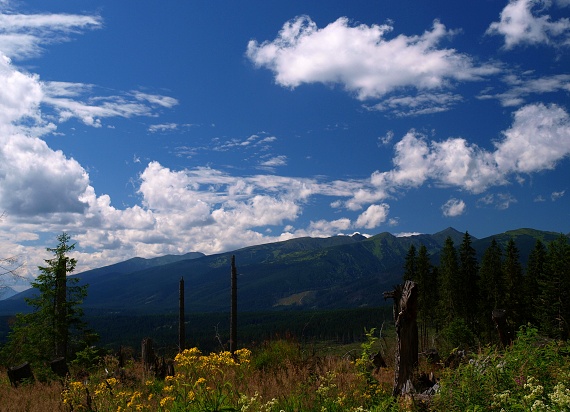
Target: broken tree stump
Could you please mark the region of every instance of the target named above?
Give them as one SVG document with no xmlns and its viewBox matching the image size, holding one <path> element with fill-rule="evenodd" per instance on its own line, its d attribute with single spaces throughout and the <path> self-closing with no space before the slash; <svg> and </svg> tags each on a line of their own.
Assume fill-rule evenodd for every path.
<svg viewBox="0 0 570 412">
<path fill-rule="evenodd" d="M 393 291 L 388 292 L 384 292 L 384 299 L 391 298 L 394 300 L 393 309 L 397 338 L 394 384 L 393 389 L 393 396 L 401 395 L 413 391 L 412 380 L 414 370 L 418 364 L 418 339 L 417 310 L 418 288 L 416 283 L 408 280 L 402 285 L 397 285 Z"/>
<path fill-rule="evenodd" d="M 492 311 L 492 319 L 494 323 L 499 335 L 500 341 L 503 347 L 508 347 L 512 342 L 512 335 L 507 324 L 506 310 L 502 309 L 496 309 Z"/>
<path fill-rule="evenodd" d="M 22 383 L 27 381 L 31 382 L 34 381 L 34 376 L 32 372 L 31 365 L 27 362 L 26 362 L 18 366 L 8 368 L 7 372 L 10 382 L 12 386 L 17 387 Z"/>
<path fill-rule="evenodd" d="M 142 356 L 143 368 L 145 375 L 150 372 L 155 374 L 156 370 L 156 357 L 153 346 L 153 342 L 151 338 L 145 338 L 142 342 Z"/>
</svg>

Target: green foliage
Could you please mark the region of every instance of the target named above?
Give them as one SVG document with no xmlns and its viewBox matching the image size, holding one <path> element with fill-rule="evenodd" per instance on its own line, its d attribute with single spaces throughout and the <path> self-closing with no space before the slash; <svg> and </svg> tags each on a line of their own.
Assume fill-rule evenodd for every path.
<svg viewBox="0 0 570 412">
<path fill-rule="evenodd" d="M 462 318 L 457 318 L 452 321 L 442 330 L 441 334 L 444 339 L 446 348 L 448 350 L 459 347 L 464 348 L 473 347 L 476 342 L 476 337 L 467 324 Z"/>
<path fill-rule="evenodd" d="M 77 286 L 78 278 L 67 278 L 66 274 L 73 271 L 77 262 L 67 254 L 74 249 L 74 244 L 69 244 L 70 237 L 64 233 L 58 237 L 58 244 L 56 248 L 46 249 L 54 254 L 54 258 L 45 260 L 46 266 L 39 266 L 40 273 L 32 285 L 37 291 L 35 296 L 26 300 L 33 309 L 31 313 L 18 314 L 9 336 L 9 341 L 2 350 L 2 357 L 5 363 L 12 365 L 27 361 L 32 363 L 36 369 L 48 369 L 45 365 L 55 357 L 67 355 L 73 350 L 80 346 L 84 338 L 83 333 L 85 326 L 81 319 L 83 312 L 80 306 L 87 293 L 87 286 Z"/>
<path fill-rule="evenodd" d="M 466 320 L 469 327 L 472 331 L 476 331 L 477 315 L 477 308 L 479 296 L 478 286 L 479 280 L 479 269 L 477 259 L 476 252 L 472 245 L 472 239 L 468 232 L 465 232 L 464 238 L 459 248 L 459 280 L 460 283 L 458 304 L 459 308 L 458 312 L 461 317 Z"/>
<path fill-rule="evenodd" d="M 448 237 L 441 252 L 439 271 L 439 295 L 440 299 L 439 304 L 439 317 L 443 325 L 450 323 L 455 317 L 459 315 L 459 311 L 461 304 L 461 280 L 459 277 L 459 271 L 457 253 L 452 239 Z"/>
<path fill-rule="evenodd" d="M 522 326 L 513 345 L 502 352 L 492 347 L 482 350 L 475 358 L 453 370 L 447 370 L 440 382 L 440 390 L 433 402 L 433 410 L 458 411 L 476 411 L 498 410 L 512 411 L 545 410 L 554 411 L 568 410 L 566 402 L 570 400 L 570 390 L 565 389 L 570 385 L 570 361 L 566 355 L 569 348 L 567 343 L 558 341 L 546 340 L 538 335 L 536 328 Z"/>
<path fill-rule="evenodd" d="M 418 276 L 417 269 L 417 264 L 416 247 L 412 244 L 409 249 L 408 253 L 406 255 L 405 259 L 404 268 L 403 281 L 409 280 L 418 281 L 417 274 Z"/>
<path fill-rule="evenodd" d="M 280 368 L 287 362 L 297 362 L 302 360 L 300 348 L 298 344 L 290 340 L 279 339 L 267 342 L 265 342 L 261 348 L 255 352 L 255 356 L 252 361 L 252 365 L 257 369 L 264 370 L 274 370 Z"/>
<path fill-rule="evenodd" d="M 372 361 L 372 357 L 374 354 L 372 349 L 378 338 L 374 336 L 375 328 L 368 330 L 365 329 L 365 333 L 366 339 L 361 345 L 361 353 L 360 357 L 356 361 L 357 369 L 360 375 L 364 377 L 369 384 L 373 384 L 376 382 L 371 372 L 373 368 Z"/>
<path fill-rule="evenodd" d="M 560 235 L 558 239 L 550 243 L 548 247 L 545 272 L 539 281 L 540 293 L 539 299 L 541 304 L 538 314 L 541 329 L 549 336 L 558 338 L 567 339 L 569 335 L 570 305 L 570 245 L 566 236 Z"/>
<path fill-rule="evenodd" d="M 480 293 L 479 308 L 481 331 L 486 340 L 491 340 L 496 334 L 491 318 L 492 310 L 502 308 L 504 304 L 504 289 L 502 265 L 502 251 L 498 243 L 493 239 L 490 246 L 485 251 L 482 260 L 479 277 L 480 281 L 479 287 Z"/>
</svg>

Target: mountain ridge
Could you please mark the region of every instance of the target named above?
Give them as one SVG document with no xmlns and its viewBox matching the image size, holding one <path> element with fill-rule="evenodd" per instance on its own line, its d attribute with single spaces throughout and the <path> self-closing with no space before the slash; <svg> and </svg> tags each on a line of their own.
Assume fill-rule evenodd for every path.
<svg viewBox="0 0 570 412">
<path fill-rule="evenodd" d="M 176 311 L 178 303 L 178 282 L 183 276 L 186 284 L 186 308 L 191 311 L 211 312 L 227 310 L 229 299 L 230 256 L 235 255 L 239 274 L 238 281 L 240 310 L 249 311 L 293 308 L 306 309 L 326 309 L 383 305 L 382 293 L 401 281 L 404 259 L 412 244 L 418 249 L 423 243 L 432 257 L 432 263 L 437 264 L 439 251 L 449 235 L 457 248 L 465 234 L 450 227 L 431 235 L 423 234 L 401 237 L 385 232 L 366 238 L 361 235 L 346 236 L 340 235 L 327 238 L 297 238 L 285 241 L 242 248 L 234 251 L 210 255 L 193 252 L 183 255 L 169 255 L 152 259 L 136 258 L 77 274 L 81 283 L 90 285 L 84 305 L 86 312 L 118 312 L 159 313 Z M 558 237 L 559 233 L 522 228 L 480 239 L 472 237 L 472 243 L 480 258 L 494 237 L 503 247 L 510 238 L 516 238 L 523 266 L 537 238 L 546 243 Z M 29 309 L 23 299 L 34 291 L 30 289 L 0 302 L 0 314 L 11 314 Z"/>
</svg>

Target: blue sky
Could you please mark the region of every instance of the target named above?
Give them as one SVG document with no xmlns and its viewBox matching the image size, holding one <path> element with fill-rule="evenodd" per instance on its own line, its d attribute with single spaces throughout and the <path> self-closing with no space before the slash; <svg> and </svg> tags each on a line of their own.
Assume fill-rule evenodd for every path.
<svg viewBox="0 0 570 412">
<path fill-rule="evenodd" d="M 296 237 L 360 233 L 371 235 L 386 231 L 396 234 L 434 233 L 449 226 L 481 238 L 520 226 L 569 233 L 570 73 L 570 0 L 404 1 L 189 1 L 0 1 L 0 212 L 0 256 L 17 257 L 25 275 L 33 275 L 58 234 L 66 230 L 77 244 L 78 271 L 135 257 L 199 251 L 209 254 Z"/>
</svg>

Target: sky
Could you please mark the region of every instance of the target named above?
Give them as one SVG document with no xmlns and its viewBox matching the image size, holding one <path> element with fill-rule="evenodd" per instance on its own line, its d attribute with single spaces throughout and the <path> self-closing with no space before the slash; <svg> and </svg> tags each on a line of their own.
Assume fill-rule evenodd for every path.
<svg viewBox="0 0 570 412">
<path fill-rule="evenodd" d="M 310 236 L 435 233 L 450 226 L 479 238 L 523 227 L 570 233 L 569 173 L 570 169 L 570 0 L 482 0 L 478 2 L 390 0 L 317 1 L 215 0 L 184 1 L 0 0 L 0 258 L 14 258 L 22 276 L 33 277 L 62 232 L 68 233 L 76 245 L 77 272 L 136 257 L 151 257 L 195 251 L 214 254 L 252 245 Z"/>
</svg>

